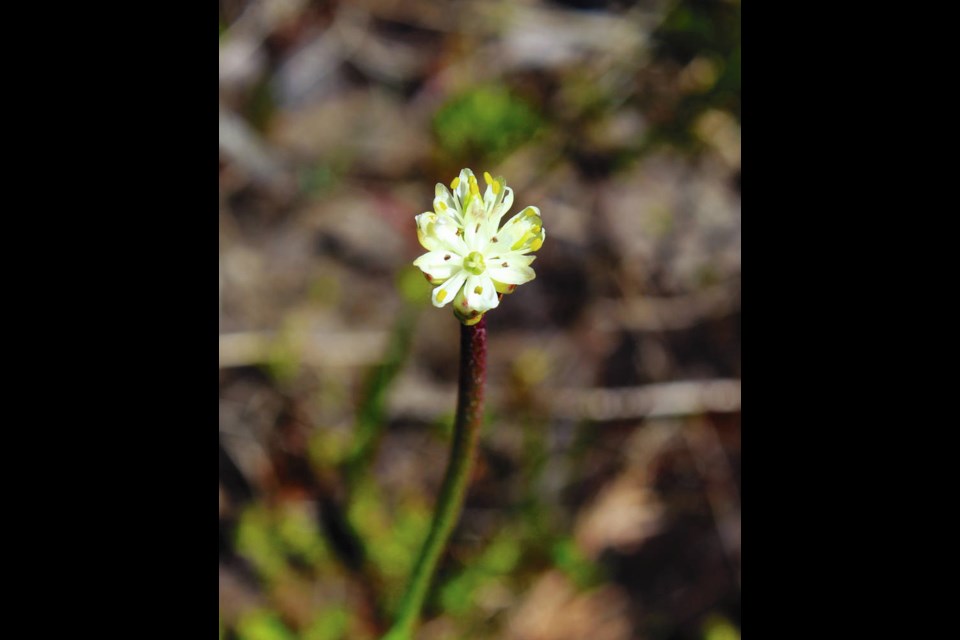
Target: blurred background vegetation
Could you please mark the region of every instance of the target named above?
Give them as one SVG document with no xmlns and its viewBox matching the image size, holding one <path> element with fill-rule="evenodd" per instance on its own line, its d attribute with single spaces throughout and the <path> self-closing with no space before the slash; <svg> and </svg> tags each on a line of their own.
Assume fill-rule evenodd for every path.
<svg viewBox="0 0 960 640">
<path fill-rule="evenodd" d="M 541 208 L 548 237 L 534 266 L 538 276 L 487 316 L 490 338 L 487 421 L 466 507 L 430 594 L 419 639 L 730 640 L 740 637 L 740 7 L 739 1 L 357 0 L 220 0 L 219 9 L 220 374 L 219 521 L 220 639 L 265 640 L 375 640 L 391 616 L 424 535 L 447 457 L 454 404 L 459 326 L 450 311 L 429 306 L 429 286 L 410 263 L 421 253 L 412 217 L 431 208 L 435 182 L 448 183 L 464 166 L 505 176 L 516 195 L 514 212 L 531 203 Z"/>
</svg>

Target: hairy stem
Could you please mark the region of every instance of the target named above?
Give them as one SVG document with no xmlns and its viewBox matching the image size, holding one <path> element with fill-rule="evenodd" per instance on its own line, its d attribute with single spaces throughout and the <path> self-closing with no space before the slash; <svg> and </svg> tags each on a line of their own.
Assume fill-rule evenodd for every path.
<svg viewBox="0 0 960 640">
<path fill-rule="evenodd" d="M 409 640 L 415 628 L 439 560 L 462 510 L 470 474 L 476 454 L 477 441 L 482 421 L 484 388 L 486 373 L 486 336 L 485 317 L 473 326 L 461 325 L 459 380 L 458 398 L 451 454 L 435 509 L 430 531 L 423 546 L 399 608 L 396 623 L 382 640 Z"/>
</svg>

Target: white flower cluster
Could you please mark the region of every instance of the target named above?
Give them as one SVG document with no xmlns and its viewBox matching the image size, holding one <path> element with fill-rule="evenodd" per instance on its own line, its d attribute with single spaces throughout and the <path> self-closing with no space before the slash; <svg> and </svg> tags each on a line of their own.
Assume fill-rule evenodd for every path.
<svg viewBox="0 0 960 640">
<path fill-rule="evenodd" d="M 433 211 L 415 216 L 419 241 L 428 252 L 412 263 L 421 269 L 430 283 L 437 285 L 432 294 L 433 305 L 440 308 L 452 302 L 455 314 L 464 324 L 471 325 L 479 322 L 485 312 L 498 306 L 502 294 L 513 292 L 517 286 L 535 279 L 535 274 L 530 265 L 536 257 L 528 254 L 537 251 L 542 245 L 545 237 L 540 210 L 533 206 L 526 207 L 500 227 L 500 221 L 513 203 L 513 192 L 502 177 L 493 178 L 485 171 L 486 190 L 481 197 L 477 179 L 470 169 L 463 169 L 451 184 L 452 191 L 442 184 L 437 184 Z"/>
</svg>

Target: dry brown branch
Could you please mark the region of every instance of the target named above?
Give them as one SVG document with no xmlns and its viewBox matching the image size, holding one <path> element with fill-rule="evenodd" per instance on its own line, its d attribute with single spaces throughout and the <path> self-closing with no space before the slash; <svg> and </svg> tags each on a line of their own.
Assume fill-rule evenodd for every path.
<svg viewBox="0 0 960 640">
<path fill-rule="evenodd" d="M 740 281 L 739 279 L 726 283 L 712 286 L 696 292 L 674 297 L 639 297 L 620 300 L 611 300 L 599 301 L 594 308 L 596 325 L 605 329 L 622 328 L 637 331 L 657 331 L 686 329 L 706 320 L 723 317 L 737 311 L 740 307 Z"/>
<path fill-rule="evenodd" d="M 331 367 L 349 367 L 368 366 L 381 361 L 387 345 L 388 333 L 384 331 L 369 330 L 365 331 L 335 331 L 302 335 L 292 335 L 285 338 L 286 345 L 296 345 L 295 353 L 299 362 L 309 365 Z M 265 364 L 270 362 L 280 339 L 274 332 L 242 332 L 221 335 L 219 341 L 219 366 L 224 368 Z"/>
<path fill-rule="evenodd" d="M 578 388 L 544 389 L 535 394 L 538 405 L 548 407 L 554 417 L 564 419 L 600 421 L 697 415 L 710 412 L 733 412 L 741 410 L 740 381 L 735 379 L 715 379 L 704 381 L 683 381 L 622 388 Z M 388 414 L 429 421 L 435 419 L 447 412 L 455 395 L 455 387 L 451 385 L 436 385 L 423 381 L 408 381 L 399 381 L 388 402 Z M 491 384 L 489 394 L 493 403 L 504 394 L 504 388 Z"/>
</svg>

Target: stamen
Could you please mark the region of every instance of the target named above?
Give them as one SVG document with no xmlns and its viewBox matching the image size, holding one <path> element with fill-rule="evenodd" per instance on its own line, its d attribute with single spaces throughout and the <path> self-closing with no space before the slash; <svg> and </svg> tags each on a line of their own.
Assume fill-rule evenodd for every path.
<svg viewBox="0 0 960 640">
<path fill-rule="evenodd" d="M 483 289 L 481 285 L 480 287 L 479 285 L 475 287 L 474 292 L 475 293 L 479 295 L 483 293 Z"/>
<path fill-rule="evenodd" d="M 442 289 L 437 293 L 437 298 L 438 302 L 443 302 L 447 295 L 447 291 Z"/>
<path fill-rule="evenodd" d="M 486 183 L 491 186 L 493 185 L 494 181 L 490 173 L 485 171 L 483 175 Z"/>
<path fill-rule="evenodd" d="M 452 181 L 451 184 L 451 188 L 456 190 L 459 185 L 460 181 L 459 177 L 455 177 Z"/>
<path fill-rule="evenodd" d="M 498 182 L 493 182 L 491 185 L 494 194 L 497 195 L 500 193 L 501 189 L 500 183 Z"/>
<path fill-rule="evenodd" d="M 440 209 L 444 211 L 447 210 L 448 207 L 445 202 L 441 201 L 440 201 L 438 205 Z"/>
</svg>

